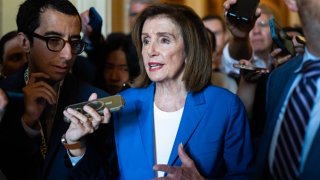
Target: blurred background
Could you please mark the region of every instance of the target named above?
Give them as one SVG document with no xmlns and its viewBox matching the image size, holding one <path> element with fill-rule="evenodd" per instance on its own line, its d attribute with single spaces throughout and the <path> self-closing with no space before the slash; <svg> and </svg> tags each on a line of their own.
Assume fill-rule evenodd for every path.
<svg viewBox="0 0 320 180">
<path fill-rule="evenodd" d="M 70 0 L 78 9 L 80 13 L 92 7 L 96 8 L 103 18 L 103 23 L 102 32 L 104 36 L 112 32 L 122 32 L 127 33 L 130 31 L 128 15 L 129 11 L 129 0 Z M 15 19 L 17 11 L 19 6 L 24 0 L 0 0 L 0 37 L 4 34 L 16 28 Z M 211 13 L 223 15 L 223 4 L 224 0 L 159 0 L 162 2 L 178 3 L 187 5 L 193 8 L 198 14 L 201 17 Z M 272 9 L 274 13 L 278 18 L 281 26 L 295 26 L 300 25 L 299 20 L 296 14 L 288 11 L 283 1 L 275 0 L 260 0 L 260 2 L 266 5 Z"/>
</svg>

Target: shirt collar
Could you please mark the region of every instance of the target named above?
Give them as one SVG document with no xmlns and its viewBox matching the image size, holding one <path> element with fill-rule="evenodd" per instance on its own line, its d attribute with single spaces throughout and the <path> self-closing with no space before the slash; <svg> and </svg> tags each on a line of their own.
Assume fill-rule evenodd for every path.
<svg viewBox="0 0 320 180">
<path fill-rule="evenodd" d="M 312 60 L 310 61 L 315 61 L 320 59 L 320 57 L 317 57 L 312 54 L 307 48 L 306 46 L 305 51 L 305 52 L 303 56 L 303 60 L 301 64 L 299 66 L 295 71 L 295 73 L 301 72 L 301 70 L 303 66 L 303 64 L 307 61 Z"/>
</svg>

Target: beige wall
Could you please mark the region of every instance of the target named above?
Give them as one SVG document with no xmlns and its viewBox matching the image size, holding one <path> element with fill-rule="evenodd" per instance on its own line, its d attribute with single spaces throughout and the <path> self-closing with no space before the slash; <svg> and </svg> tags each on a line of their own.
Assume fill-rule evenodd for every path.
<svg viewBox="0 0 320 180">
<path fill-rule="evenodd" d="M 0 19 L 1 17 L 0 24 L 0 36 L 12 30 L 16 29 L 16 24 L 15 20 L 19 5 L 24 1 L 22 0 L 0 0 Z"/>
</svg>

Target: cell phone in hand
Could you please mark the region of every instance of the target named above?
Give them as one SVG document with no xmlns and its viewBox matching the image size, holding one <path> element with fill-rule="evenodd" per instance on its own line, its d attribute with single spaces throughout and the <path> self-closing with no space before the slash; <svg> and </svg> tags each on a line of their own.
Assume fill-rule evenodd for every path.
<svg viewBox="0 0 320 180">
<path fill-rule="evenodd" d="M 255 17 L 255 13 L 257 8 L 260 1 L 261 0 L 236 0 L 238 1 L 234 4 L 230 6 L 230 8 L 227 13 L 227 17 L 231 20 L 236 21 L 243 23 L 248 23 L 248 24 L 253 22 Z"/>
<path fill-rule="evenodd" d="M 233 67 L 246 70 L 253 71 L 257 71 L 261 70 L 268 71 L 268 69 L 266 68 L 262 68 L 254 66 L 245 65 L 243 64 L 239 64 L 235 63 L 234 65 L 233 63 Z"/>
<path fill-rule="evenodd" d="M 94 33 L 99 33 L 101 32 L 102 24 L 103 21 L 102 18 L 98 12 L 94 7 L 91 7 L 89 10 L 89 24 L 92 28 Z"/>
<path fill-rule="evenodd" d="M 82 113 L 87 116 L 89 116 L 83 109 L 84 106 L 87 105 L 93 108 L 101 115 L 103 115 L 103 111 L 106 106 L 108 108 L 110 112 L 114 112 L 118 111 L 124 107 L 125 103 L 125 102 L 121 95 L 112 95 L 114 96 L 110 96 L 93 100 L 70 105 L 65 108 L 65 111 L 67 108 L 71 108 L 76 110 Z M 64 121 L 69 122 L 71 121 L 69 119 L 65 117 Z"/>
<path fill-rule="evenodd" d="M 276 19 L 272 18 L 269 21 L 270 29 L 273 42 L 275 43 L 277 47 L 281 49 L 283 54 L 289 54 L 293 56 L 295 55 L 295 53 L 294 46 L 292 42 L 292 38 L 287 35 L 286 33 L 275 20 Z"/>
</svg>

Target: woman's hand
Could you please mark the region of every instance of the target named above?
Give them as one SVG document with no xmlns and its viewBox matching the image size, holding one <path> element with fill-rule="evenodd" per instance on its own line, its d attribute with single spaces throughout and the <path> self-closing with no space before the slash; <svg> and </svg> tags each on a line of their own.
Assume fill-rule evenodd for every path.
<svg viewBox="0 0 320 180">
<path fill-rule="evenodd" d="M 163 177 L 155 178 L 155 180 L 202 180 L 204 179 L 198 171 L 192 159 L 187 155 L 183 149 L 183 147 L 181 143 L 178 148 L 178 154 L 182 162 L 182 163 L 181 167 L 176 167 L 165 165 L 156 165 L 152 168 L 156 171 L 163 171 L 168 174 L 166 177 Z"/>
</svg>

